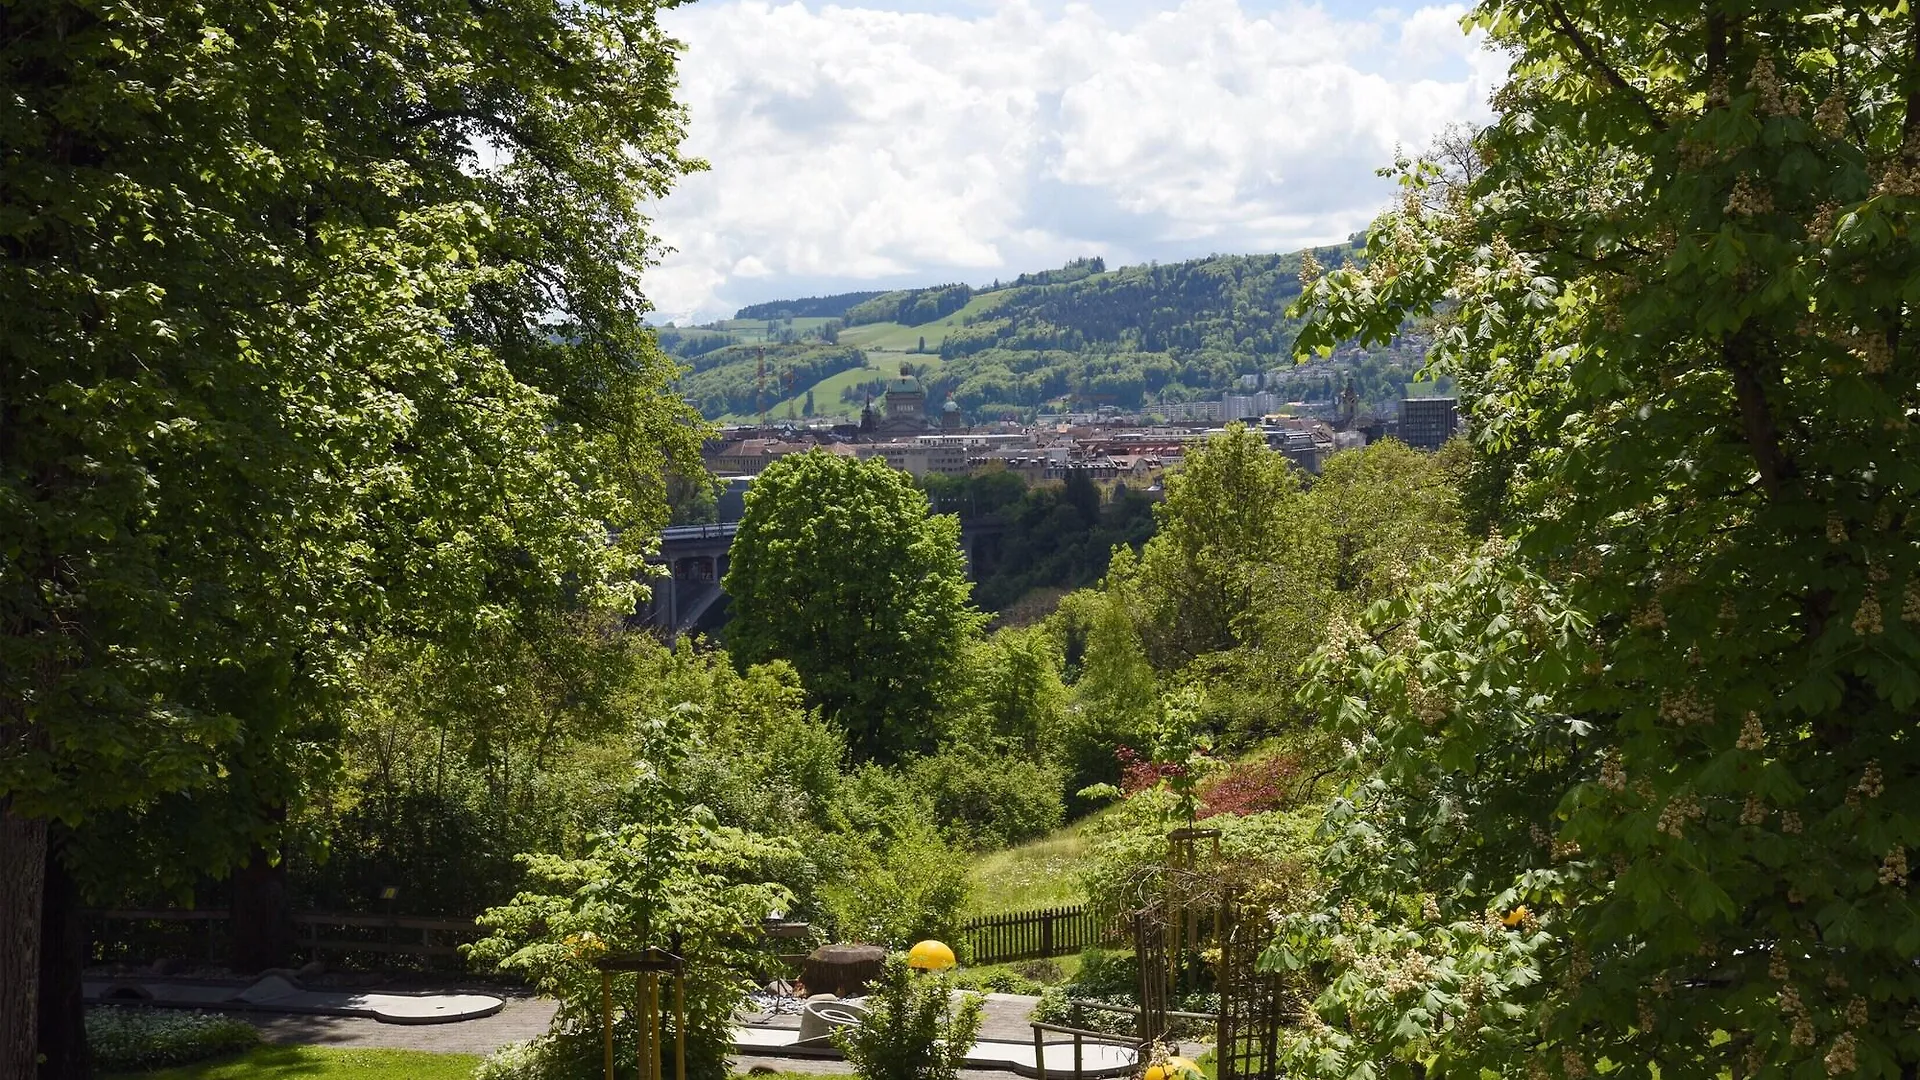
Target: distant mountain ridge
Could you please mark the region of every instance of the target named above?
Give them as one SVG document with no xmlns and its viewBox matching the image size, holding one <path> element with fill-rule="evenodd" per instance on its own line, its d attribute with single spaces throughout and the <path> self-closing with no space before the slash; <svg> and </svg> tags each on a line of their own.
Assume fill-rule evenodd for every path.
<svg viewBox="0 0 1920 1080">
<path fill-rule="evenodd" d="M 867 393 L 905 362 L 913 364 L 934 401 L 951 397 L 972 420 L 1111 405 L 1135 411 L 1263 388 L 1288 399 L 1331 400 L 1349 380 L 1370 404 L 1399 397 L 1419 365 L 1425 342 L 1415 337 L 1382 349 L 1344 350 L 1332 361 L 1296 366 L 1291 354 L 1300 325 L 1285 313 L 1299 295 L 1300 252 L 1210 257 L 1109 269 L 1097 256 L 979 288 L 963 284 L 774 301 L 741 308 L 734 321 L 660 331 L 662 344 L 695 368 L 683 388 L 709 417 L 744 416 L 763 406 L 776 415 L 847 415 L 857 412 Z M 1338 265 L 1359 257 L 1350 244 L 1313 249 L 1322 265 Z"/>
</svg>

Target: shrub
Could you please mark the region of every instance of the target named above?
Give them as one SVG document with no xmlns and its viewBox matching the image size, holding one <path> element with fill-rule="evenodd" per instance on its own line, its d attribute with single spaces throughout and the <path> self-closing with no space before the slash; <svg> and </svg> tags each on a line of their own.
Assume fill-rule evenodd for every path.
<svg viewBox="0 0 1920 1080">
<path fill-rule="evenodd" d="M 216 1056 L 243 1051 L 261 1044 L 259 1032 L 249 1023 L 223 1016 L 163 1009 L 106 1007 L 89 1009 L 86 1015 L 86 1037 L 96 1067 L 103 1071 L 143 1071 L 197 1061 Z"/>
<path fill-rule="evenodd" d="M 754 870 L 790 855 L 791 845 L 720 826 L 706 807 L 679 807 L 671 797 L 669 770 L 638 779 L 632 813 L 641 818 L 604 837 L 589 856 L 575 859 L 541 853 L 522 856 L 533 883 L 509 904 L 488 910 L 479 919 L 493 934 L 464 948 L 474 962 L 525 975 L 539 991 L 561 1000 L 549 1037 L 501 1059 L 498 1069 L 527 1068 L 542 1076 L 571 1075 L 571 1061 L 599 1045 L 601 976 L 593 961 L 606 954 L 629 954 L 672 941 L 685 959 L 687 1064 L 691 1078 L 723 1080 L 732 1046 L 729 1018 L 748 987 L 743 974 L 756 960 L 741 933 L 771 910 L 789 908 L 792 895 L 776 884 L 753 881 Z M 615 1042 L 627 1059 L 634 1062 L 639 1016 L 625 1011 L 616 1025 Z M 630 1001 L 636 992 L 635 976 L 616 976 L 615 993 Z M 668 1045 L 679 1036 L 662 1023 Z"/>
<path fill-rule="evenodd" d="M 979 1031 L 982 1018 L 982 999 L 970 993 L 954 1008 L 951 980 L 942 975 L 917 975 L 908 968 L 903 954 L 889 955 L 865 1003 L 869 1016 L 865 1024 L 835 1031 L 832 1039 L 863 1080 L 954 1080 Z"/>
<path fill-rule="evenodd" d="M 1279 752 L 1239 763 L 1201 782 L 1202 816 L 1210 817 L 1223 814 L 1242 816 L 1266 811 L 1284 809 L 1294 800 L 1296 783 L 1302 770 L 1302 759 L 1293 753 Z"/>
<path fill-rule="evenodd" d="M 1069 988 L 1078 996 L 1099 998 L 1110 997 L 1133 997 L 1137 992 L 1139 967 L 1135 954 L 1130 951 L 1104 949 L 1095 947 L 1083 950 L 1079 972 Z"/>
<path fill-rule="evenodd" d="M 983 850 L 999 849 L 1046 833 L 1060 826 L 1065 809 L 1062 795 L 1065 778 L 1061 770 L 1023 757 L 988 753 L 967 745 L 949 745 L 939 753 L 915 760 L 908 770 L 914 786 L 931 800 L 935 818 L 950 829 L 961 843 Z"/>
<path fill-rule="evenodd" d="M 900 947 L 928 938 L 957 942 L 970 897 L 966 860 L 930 825 L 917 819 L 896 820 L 890 832 L 838 838 L 839 871 L 838 879 L 820 886 L 817 897 L 840 939 Z"/>
<path fill-rule="evenodd" d="M 1016 971 L 1003 966 L 957 971 L 951 975 L 951 982 L 956 988 L 985 992 L 1038 995 L 1046 988 L 1043 984 Z"/>
</svg>

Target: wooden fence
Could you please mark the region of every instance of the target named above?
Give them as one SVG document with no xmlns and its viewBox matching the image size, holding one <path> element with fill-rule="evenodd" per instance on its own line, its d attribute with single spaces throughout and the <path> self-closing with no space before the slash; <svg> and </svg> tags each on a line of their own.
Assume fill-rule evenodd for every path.
<svg viewBox="0 0 1920 1080">
<path fill-rule="evenodd" d="M 1114 940 L 1118 935 L 1113 927 L 1105 924 L 1085 904 L 984 916 L 970 920 L 962 927 L 963 939 L 970 948 L 973 963 L 981 964 L 1072 955 L 1092 946 Z"/>
<path fill-rule="evenodd" d="M 484 933 L 472 919 L 313 912 L 297 912 L 292 915 L 298 948 L 311 959 L 338 959 L 372 955 L 412 957 L 427 966 L 461 966 L 459 944 L 477 939 Z M 229 943 L 226 910 L 132 909 L 89 911 L 96 956 L 101 959 L 156 959 L 170 956 L 214 962 L 223 958 Z"/>
</svg>

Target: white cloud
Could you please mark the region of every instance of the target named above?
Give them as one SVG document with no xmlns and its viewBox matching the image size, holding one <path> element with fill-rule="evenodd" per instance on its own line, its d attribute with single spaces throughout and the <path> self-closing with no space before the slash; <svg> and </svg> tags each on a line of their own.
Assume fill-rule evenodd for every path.
<svg viewBox="0 0 1920 1080">
<path fill-rule="evenodd" d="M 644 278 L 662 319 L 721 318 L 744 302 L 816 292 L 1011 276 L 1085 254 L 1103 254 L 1110 264 L 1229 251 L 1279 250 L 1338 239 L 1365 225 L 1390 192 L 1372 173 L 1401 146 L 1418 147 L 1451 122 L 1478 119 L 1502 62 L 1459 33 L 1462 5 L 1346 15 L 1299 3 L 1256 14 L 1237 0 L 1188 0 L 1173 9 L 1117 18 L 1078 2 L 1050 12 L 1020 0 L 961 15 L 751 0 L 715 0 L 667 13 L 668 27 L 686 43 L 681 90 L 693 116 L 689 150 L 713 163 L 655 208 L 655 228 L 676 250 Z"/>
</svg>

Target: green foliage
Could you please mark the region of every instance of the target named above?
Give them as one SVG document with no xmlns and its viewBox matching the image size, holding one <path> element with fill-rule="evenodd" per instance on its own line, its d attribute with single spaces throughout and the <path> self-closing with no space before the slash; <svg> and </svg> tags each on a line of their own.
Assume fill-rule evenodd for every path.
<svg viewBox="0 0 1920 1080">
<path fill-rule="evenodd" d="M 1320 816 L 1317 809 L 1294 808 L 1243 815 L 1227 814 L 1190 820 L 1177 794 L 1163 786 L 1136 793 L 1083 828 L 1089 844 L 1080 872 L 1084 890 L 1097 909 L 1116 915 L 1139 909 L 1166 891 L 1213 890 L 1223 883 L 1261 889 L 1278 913 L 1317 896 L 1310 867 L 1321 851 L 1315 838 Z M 1176 872 L 1169 868 L 1169 831 L 1190 824 L 1221 831 L 1219 857 L 1203 845 L 1192 868 Z M 1083 965 L 1080 981 L 1091 978 Z"/>
<path fill-rule="evenodd" d="M 742 941 L 769 911 L 789 909 L 792 895 L 782 886 L 753 879 L 766 865 L 795 857 L 792 846 L 720 825 L 704 807 L 686 806 L 673 797 L 669 778 L 641 776 L 630 804 L 637 820 L 604 836 L 588 855 L 578 858 L 541 854 L 523 856 L 533 884 L 506 905 L 488 910 L 479 920 L 492 934 L 465 949 L 473 961 L 526 977 L 540 992 L 561 1001 L 550 1037 L 567 1042 L 598 1044 L 602 978 L 592 962 L 601 956 L 637 953 L 650 947 L 668 948 L 685 958 L 687 1062 L 691 1077 L 723 1078 L 731 1049 L 730 1016 L 751 984 L 747 974 L 755 960 Z M 627 1069 L 635 1068 L 639 1017 L 629 1010 L 616 1019 L 616 1040 Z M 621 1000 L 633 1001 L 638 974 L 615 978 Z M 587 1052 L 577 1047 L 535 1053 L 561 1062 Z M 660 1025 L 667 1043 L 678 1037 L 670 1008 Z"/>
<path fill-rule="evenodd" d="M 1203 654 L 1230 649 L 1243 640 L 1237 624 L 1253 611 L 1257 597 L 1289 587 L 1285 556 L 1294 549 L 1301 515 L 1296 510 L 1303 497 L 1300 475 L 1282 454 L 1270 450 L 1257 432 L 1235 423 L 1194 450 L 1165 479 L 1166 499 L 1154 509 L 1160 528 L 1141 553 L 1136 579 L 1142 606 L 1138 618 L 1143 639 L 1157 668 L 1177 668 Z"/>
<path fill-rule="evenodd" d="M 95 1067 L 111 1071 L 152 1070 L 240 1052 L 259 1045 L 262 1039 L 257 1029 L 243 1021 L 219 1015 L 163 1009 L 106 1007 L 90 1009 L 86 1016 L 87 1039 Z"/>
<path fill-rule="evenodd" d="M 151 1072 L 124 1074 L 106 1080 L 240 1080 L 469 1080 L 481 1060 L 473 1055 L 432 1053 L 412 1050 L 344 1049 L 327 1046 L 263 1046 L 239 1057 Z"/>
<path fill-rule="evenodd" d="M 855 326 L 872 323 L 892 322 L 907 326 L 919 326 L 941 319 L 965 307 L 973 295 L 973 290 L 965 284 L 953 284 L 924 289 L 890 292 L 853 305 L 846 310 L 844 317 L 848 325 Z"/>
<path fill-rule="evenodd" d="M 947 722 L 946 741 L 982 750 L 998 750 L 1023 756 L 1042 764 L 1059 759 L 1064 742 L 1070 696 L 1061 678 L 1062 656 L 1058 639 L 1043 627 L 1019 628 L 1008 627 L 968 644 L 964 665 L 964 684 L 952 707 L 952 715 Z"/>
<path fill-rule="evenodd" d="M 866 367 L 867 354 L 852 346 L 817 344 L 785 344 L 762 347 L 734 346 L 703 352 L 691 358 L 692 370 L 680 380 L 679 391 L 707 417 L 756 414 L 763 403 L 769 408 L 788 397 L 787 382 L 789 375 L 795 387 L 807 387 L 836 374 Z M 765 379 L 760 378 L 764 362 Z"/>
<path fill-rule="evenodd" d="M 817 889 L 818 903 L 839 938 L 904 948 L 926 937 L 955 942 L 969 906 L 970 889 L 965 856 L 935 825 L 930 799 L 899 773 L 868 764 L 851 776 L 839 808 L 848 817 L 848 829 L 828 839 L 820 856 L 831 868 Z"/>
<path fill-rule="evenodd" d="M 908 968 L 904 954 L 889 955 L 865 1002 L 869 1015 L 865 1023 L 833 1032 L 834 1045 L 844 1054 L 861 1080 L 955 1080 L 982 1023 L 982 998 L 965 994 L 957 1006 L 953 1003 L 951 982 L 943 975 L 918 975 Z"/>
<path fill-rule="evenodd" d="M 920 480 L 937 510 L 960 514 L 966 521 L 987 516 L 1005 526 L 992 544 L 978 547 L 972 565 L 977 602 L 986 610 L 1005 612 L 1035 589 L 1074 589 L 1094 583 L 1106 573 L 1113 549 L 1122 544 L 1136 550 L 1154 533 L 1153 502 L 1147 493 L 1116 484 L 1107 500 L 1091 479 L 1077 473 L 1064 482 L 1027 485 L 1019 474 L 1001 469 L 962 478 L 929 474 Z"/>
<path fill-rule="evenodd" d="M 1062 639 L 1069 669 L 1075 674 L 1064 749 L 1073 789 L 1119 779 L 1118 749 L 1145 746 L 1158 722 L 1158 680 L 1145 652 L 1134 618 L 1133 557 L 1124 550 L 1115 553 L 1113 568 L 1100 590 L 1084 590 L 1065 598 L 1047 626 Z"/>
<path fill-rule="evenodd" d="M 645 540 L 662 521 L 664 462 L 698 455 L 695 415 L 665 390 L 673 368 L 651 343 L 630 272 L 656 250 L 639 209 L 695 164 L 678 154 L 684 114 L 671 99 L 675 54 L 649 2 L 451 6 L 377 3 L 84 4 L 39 0 L 9 8 L 0 66 L 14 74 L 0 111 L 9 212 L 0 216 L 0 550 L 0 798 L 13 814 L 77 827 L 66 857 L 96 893 L 127 883 L 182 887 L 202 872 L 223 873 L 254 844 L 278 845 L 282 811 L 327 770 L 371 643 L 391 634 L 460 650 L 532 612 L 580 606 L 632 610 Z M 167 830 L 192 841 L 147 864 L 132 859 Z"/>
<path fill-rule="evenodd" d="M 383 886 L 396 885 L 403 912 L 466 915 L 510 899 L 519 875 L 514 856 L 529 851 L 576 853 L 619 820 L 621 792 L 640 753 L 631 728 L 635 714 L 661 712 L 680 701 L 658 688 L 675 665 L 646 635 L 626 633 L 613 616 L 548 617 L 486 635 L 483 648 L 447 649 L 394 637 L 377 644 L 362 669 L 363 685 L 339 751 L 341 765 L 292 814 L 290 829 L 304 840 L 292 857 L 293 884 L 304 901 L 328 910 L 369 910 Z"/>
<path fill-rule="evenodd" d="M 1063 793 L 1064 777 L 1058 768 L 1021 752 L 994 753 L 968 741 L 949 744 L 938 753 L 913 760 L 906 772 L 915 789 L 928 797 L 935 820 L 942 823 L 959 844 L 988 851 L 1043 835 L 1059 826 L 1064 815 Z"/>
<path fill-rule="evenodd" d="M 1492 545 L 1458 579 L 1380 606 L 1317 663 L 1315 702 L 1378 774 L 1329 815 L 1335 908 L 1291 925 L 1270 960 L 1305 965 L 1325 978 L 1316 1024 L 1295 1045 L 1295 1071 L 1326 1076 L 1428 1073 L 1739 1077 L 1905 1076 L 1920 1056 L 1909 1014 L 1920 1001 L 1920 928 L 1908 889 L 1908 853 L 1920 839 L 1912 788 L 1914 703 L 1920 696 L 1920 566 L 1905 510 L 1916 497 L 1914 300 L 1920 293 L 1920 249 L 1913 245 L 1920 25 L 1910 5 L 1850 11 L 1805 3 L 1746 9 L 1601 3 L 1569 8 L 1488 2 L 1471 17 L 1514 62 L 1492 127 L 1399 168 L 1407 198 L 1371 230 L 1366 270 L 1337 270 L 1313 284 L 1311 345 L 1389 333 L 1411 314 L 1441 312 L 1434 364 L 1458 379 L 1486 459 L 1505 474 L 1489 500 L 1513 543 Z"/>
<path fill-rule="evenodd" d="M 854 306 L 884 295 L 878 291 L 866 291 L 748 305 L 738 310 L 734 316 L 736 320 L 755 320 L 808 317 L 844 318 Z"/>
<path fill-rule="evenodd" d="M 933 744 L 933 718 L 957 684 L 966 640 L 982 620 L 970 606 L 955 517 L 928 515 L 927 501 L 906 476 L 875 460 L 862 462 L 817 451 L 781 459 L 755 479 L 735 541 L 725 585 L 734 609 L 726 646 L 740 665 L 781 658 L 793 663 L 813 703 L 846 730 L 856 756 L 888 760 Z"/>
</svg>

